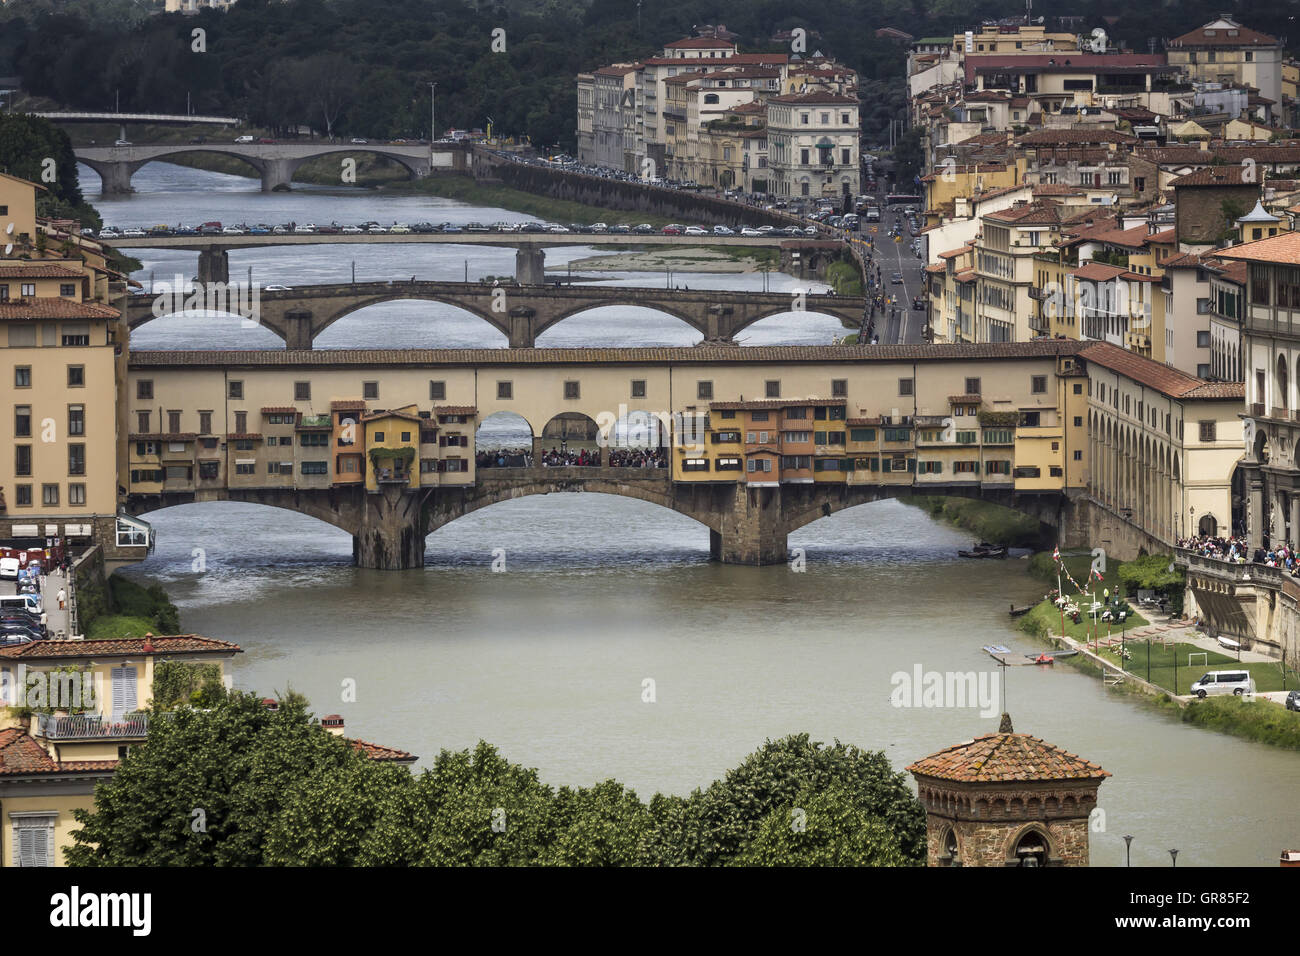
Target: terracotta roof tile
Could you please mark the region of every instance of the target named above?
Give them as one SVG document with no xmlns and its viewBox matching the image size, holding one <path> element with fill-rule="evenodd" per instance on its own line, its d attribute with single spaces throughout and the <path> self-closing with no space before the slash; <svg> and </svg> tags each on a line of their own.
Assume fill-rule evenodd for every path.
<svg viewBox="0 0 1300 956">
<path fill-rule="evenodd" d="M 1169 186 L 1174 189 L 1199 187 L 1248 186 L 1259 187 L 1259 174 L 1253 166 L 1231 165 L 1214 165 L 1205 167 L 1170 181 Z"/>
<path fill-rule="evenodd" d="M 0 279 L 17 278 L 69 278 L 80 279 L 85 278 L 85 274 L 80 270 L 58 263 L 45 263 L 38 261 L 20 261 L 22 262 L 0 264 Z"/>
<path fill-rule="evenodd" d="M 56 762 L 41 744 L 20 728 L 8 728 L 0 731 L 0 775 L 57 774 L 111 773 L 117 766 L 118 760 L 80 760 Z"/>
<path fill-rule="evenodd" d="M 0 320 L 47 319 L 100 319 L 115 320 L 121 315 L 117 309 L 91 302 L 82 302 L 61 298 L 46 298 L 45 297 L 0 303 Z"/>
<path fill-rule="evenodd" d="M 132 351 L 131 368 L 276 368 L 378 366 L 408 367 L 485 365 L 500 366 L 600 365 L 621 364 L 743 364 L 753 362 L 861 362 L 909 359 L 1025 358 L 1074 353 L 1080 343 L 1063 340 L 1039 340 L 1017 343 L 903 345 L 873 346 L 869 351 L 852 346 L 712 346 L 629 348 L 433 349 L 197 350 Z M 361 401 L 343 407 L 362 407 Z"/>
<path fill-rule="evenodd" d="M 743 401 L 715 401 L 710 403 L 710 409 L 727 410 L 754 410 L 777 409 L 788 407 L 813 406 L 843 406 L 847 404 L 845 399 L 798 398 L 788 399 L 770 399 Z"/>
<path fill-rule="evenodd" d="M 1081 279 L 1089 281 L 1109 281 L 1127 272 L 1125 268 L 1097 262 L 1090 261 L 1077 269 L 1073 270 L 1072 274 Z"/>
<path fill-rule="evenodd" d="M 1110 343 L 1088 341 L 1078 354 L 1088 362 L 1093 362 L 1174 398 L 1189 399 L 1240 398 L 1244 396 L 1241 383 L 1210 383 L 1168 365 L 1160 363 Z M 1218 386 L 1231 386 L 1225 389 Z"/>
<path fill-rule="evenodd" d="M 1236 35 L 1229 35 L 1227 28 L 1212 29 L 1212 24 L 1207 24 L 1168 41 L 1169 47 L 1220 47 L 1274 45 L 1278 43 L 1277 39 L 1264 33 L 1235 24 L 1230 29 L 1235 30 Z"/>
<path fill-rule="evenodd" d="M 260 408 L 261 414 L 297 414 L 298 410 L 296 407 L 288 406 L 269 406 Z"/>
<path fill-rule="evenodd" d="M 478 411 L 475 406 L 463 405 L 449 405 L 445 406 L 436 406 L 434 409 L 434 415 L 476 415 Z"/>
<path fill-rule="evenodd" d="M 91 658 L 115 656 L 143 656 L 146 639 L 151 642 L 154 656 L 165 656 L 169 654 L 217 653 L 225 654 L 242 653 L 242 648 L 233 643 L 190 634 L 157 636 L 150 638 L 129 638 L 94 640 L 44 640 L 16 646 L 0 647 L 0 657 L 27 661 L 53 659 Z"/>
<path fill-rule="evenodd" d="M 987 735 L 947 748 L 909 765 L 906 769 L 917 776 L 967 783 L 998 783 L 1003 782 L 1071 779 L 1103 779 L 1111 775 L 1099 766 L 1031 735 L 1014 733 L 999 733 Z"/>
<path fill-rule="evenodd" d="M 1016 140 L 1016 146 L 1023 147 L 1109 143 L 1132 145 L 1140 142 L 1139 138 L 1115 130 L 1099 127 L 1069 126 L 1047 128 L 1024 134 Z"/>
<path fill-rule="evenodd" d="M 950 403 L 970 404 L 973 403 L 982 403 L 982 397 L 977 394 L 962 394 L 960 395 L 950 395 L 948 399 Z"/>
<path fill-rule="evenodd" d="M 1215 250 L 1216 257 L 1232 260 L 1241 260 L 1295 265 L 1300 263 L 1300 232 L 1286 232 L 1274 236 L 1245 243 L 1225 249 Z"/>
<path fill-rule="evenodd" d="M 410 763 L 418 759 L 415 755 L 399 749 L 388 747 L 357 739 L 348 739 L 349 743 L 371 760 Z"/>
</svg>

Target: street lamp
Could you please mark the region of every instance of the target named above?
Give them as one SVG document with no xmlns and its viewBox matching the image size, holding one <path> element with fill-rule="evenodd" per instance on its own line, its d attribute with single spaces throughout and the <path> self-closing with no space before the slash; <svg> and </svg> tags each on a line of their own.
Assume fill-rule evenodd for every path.
<svg viewBox="0 0 1300 956">
<path fill-rule="evenodd" d="M 435 108 L 436 82 L 432 81 L 429 84 L 431 91 L 431 116 L 430 139 L 430 151 L 432 160 L 433 144 L 436 139 L 436 117 Z"/>
<path fill-rule="evenodd" d="M 1124 835 L 1123 838 L 1126 845 L 1126 867 L 1131 867 L 1131 844 L 1133 839 L 1133 835 Z"/>
</svg>

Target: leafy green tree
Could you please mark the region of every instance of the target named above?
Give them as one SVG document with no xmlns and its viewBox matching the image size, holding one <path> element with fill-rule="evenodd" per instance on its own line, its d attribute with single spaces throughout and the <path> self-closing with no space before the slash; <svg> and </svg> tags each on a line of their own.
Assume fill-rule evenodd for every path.
<svg viewBox="0 0 1300 956">
<path fill-rule="evenodd" d="M 1120 580 L 1125 586 L 1127 593 L 1131 594 L 1140 589 L 1147 590 L 1166 590 L 1172 588 L 1181 588 L 1185 580 L 1184 573 L 1175 565 L 1170 555 L 1146 555 L 1120 565 L 1118 575 Z"/>
<path fill-rule="evenodd" d="M 850 790 L 838 785 L 821 792 L 805 791 L 798 796 L 791 806 L 775 808 L 761 821 L 757 833 L 733 862 L 741 866 L 898 866 L 919 865 L 920 861 L 902 852 L 895 833 L 884 823 L 866 812 Z"/>
<path fill-rule="evenodd" d="M 334 772 L 363 757 L 347 743 L 310 722 L 301 702 L 285 701 L 276 712 L 267 709 L 256 695 L 238 692 L 208 712 L 182 708 L 165 717 L 154 714 L 147 742 L 123 758 L 114 777 L 96 788 L 94 809 L 74 811 L 81 828 L 73 833 L 74 844 L 64 852 L 68 865 L 109 865 L 251 866 L 265 863 L 265 837 L 295 787 L 312 776 Z"/>
<path fill-rule="evenodd" d="M 925 822 L 923 809 L 907 786 L 903 774 L 895 773 L 882 752 L 870 752 L 836 741 L 832 746 L 812 741 L 806 733 L 767 742 L 738 767 L 703 791 L 691 795 L 698 817 L 699 847 L 690 862 L 707 865 L 725 864 L 738 858 L 748 842 L 755 838 L 764 820 L 775 811 L 788 810 L 802 794 L 822 792 L 834 786 L 847 790 L 862 814 L 880 820 L 893 833 L 900 853 L 908 859 L 922 860 L 925 854 Z"/>
</svg>

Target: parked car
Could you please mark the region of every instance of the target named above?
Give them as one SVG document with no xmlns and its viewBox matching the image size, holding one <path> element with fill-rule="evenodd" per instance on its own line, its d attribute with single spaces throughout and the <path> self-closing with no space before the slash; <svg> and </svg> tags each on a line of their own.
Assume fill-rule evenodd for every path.
<svg viewBox="0 0 1300 956">
<path fill-rule="evenodd" d="M 763 237 L 765 234 L 756 228 L 746 226 L 740 230 L 740 235 L 747 237 Z"/>
<path fill-rule="evenodd" d="M 1296 711 L 1300 711 L 1300 690 L 1289 691 L 1285 701 L 1285 706 L 1287 710 Z"/>
<path fill-rule="evenodd" d="M 721 224 L 713 226 L 713 234 L 716 236 L 731 236 L 735 234 L 733 230 L 726 226 Z"/>
<path fill-rule="evenodd" d="M 679 236 L 684 234 L 685 230 L 684 226 L 676 224 L 668 224 L 661 231 L 664 236 Z"/>
<path fill-rule="evenodd" d="M 606 223 L 599 222 L 592 224 L 591 229 L 593 233 L 607 233 L 610 227 Z"/>
<path fill-rule="evenodd" d="M 398 223 L 392 226 L 389 231 L 392 234 L 412 234 L 412 229 L 408 224 Z"/>
<path fill-rule="evenodd" d="M 655 231 L 653 226 L 647 223 L 641 223 L 636 226 L 634 230 L 637 234 L 653 234 Z"/>
<path fill-rule="evenodd" d="M 221 235 L 239 236 L 245 234 L 245 230 L 242 227 L 234 225 L 224 227 L 221 231 Z"/>
<path fill-rule="evenodd" d="M 620 224 L 622 223 L 610 226 L 608 232 L 612 234 L 630 234 L 632 231 L 631 227 L 626 224 Z"/>
<path fill-rule="evenodd" d="M 133 227 L 123 231 L 122 238 L 145 238 L 146 234 L 144 230 L 139 228 Z"/>
<path fill-rule="evenodd" d="M 104 240 L 116 239 L 121 238 L 121 233 L 116 229 L 112 227 L 106 227 L 100 231 L 98 238 Z"/>
<path fill-rule="evenodd" d="M 704 236 L 708 235 L 708 231 L 702 227 L 695 225 L 685 227 L 684 234 L 688 236 Z"/>
<path fill-rule="evenodd" d="M 344 234 L 355 235 L 364 233 L 364 231 L 361 227 L 353 225 L 349 225 L 342 227 L 341 232 Z"/>
<path fill-rule="evenodd" d="M 1248 670 L 1225 670 L 1208 672 L 1190 686 L 1190 693 L 1202 699 L 1209 695 L 1223 695 L 1232 694 L 1238 696 L 1255 693 L 1255 684 Z"/>
<path fill-rule="evenodd" d="M 0 558 L 0 579 L 5 579 L 16 580 L 18 577 L 20 566 L 19 558 L 13 557 Z"/>
</svg>

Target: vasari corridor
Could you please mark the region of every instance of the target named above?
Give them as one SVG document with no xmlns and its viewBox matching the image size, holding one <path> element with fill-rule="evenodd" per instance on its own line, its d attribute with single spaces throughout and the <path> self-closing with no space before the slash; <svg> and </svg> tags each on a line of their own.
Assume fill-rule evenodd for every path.
<svg viewBox="0 0 1300 956">
<path fill-rule="evenodd" d="M 949 924 L 1015 920 L 1005 931 L 1242 944 L 1266 926 L 1281 946 L 1290 910 L 1268 871 L 1300 864 L 1300 1 L 1160 4 L 819 0 L 798 8 L 762 0 L 10 0 L 0 3 L 0 696 L 0 856 L 22 924 L 65 939 L 193 942 L 201 904 L 240 908 L 231 926 L 332 945 L 405 939 L 393 923 L 509 903 L 508 933 L 581 911 L 661 924 L 663 895 L 812 901 L 857 913 L 864 894 L 901 916 L 878 927 L 903 944 L 936 906 Z M 1039 878 L 1005 871 L 975 892 L 937 868 L 1058 869 Z M 471 880 L 412 881 L 409 867 L 477 869 Z M 665 871 L 745 867 L 744 884 Z M 580 887 L 535 879 L 543 868 L 569 870 Z M 722 928 L 723 909 L 691 918 Z"/>
</svg>

